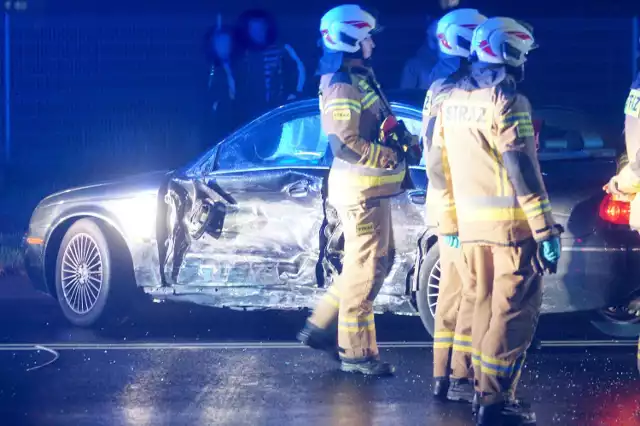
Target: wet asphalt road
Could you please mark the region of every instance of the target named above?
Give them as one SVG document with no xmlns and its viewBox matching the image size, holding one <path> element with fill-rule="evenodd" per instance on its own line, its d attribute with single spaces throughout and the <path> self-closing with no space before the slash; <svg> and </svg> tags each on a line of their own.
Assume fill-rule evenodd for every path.
<svg viewBox="0 0 640 426">
<path fill-rule="evenodd" d="M 431 381 L 431 349 L 418 319 L 383 315 L 377 317 L 383 357 L 398 366 L 398 376 L 386 380 L 347 376 L 336 371 L 336 364 L 325 356 L 298 346 L 292 339 L 307 314 L 303 312 L 237 312 L 184 305 L 147 305 L 130 321 L 112 330 L 83 330 L 68 326 L 51 300 L 20 292 L 0 297 L 0 425 L 358 425 L 473 425 L 468 406 L 435 403 L 429 396 Z M 539 425 L 640 426 L 640 380 L 636 371 L 634 347 L 585 347 L 582 339 L 603 339 L 579 317 L 546 317 L 541 320 L 538 337 L 544 340 L 574 341 L 571 347 L 544 347 L 529 354 L 519 393 L 534 403 Z"/>
</svg>

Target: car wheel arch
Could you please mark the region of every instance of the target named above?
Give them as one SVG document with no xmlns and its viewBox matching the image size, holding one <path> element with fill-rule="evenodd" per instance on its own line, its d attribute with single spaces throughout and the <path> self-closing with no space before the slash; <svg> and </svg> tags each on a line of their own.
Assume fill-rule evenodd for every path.
<svg viewBox="0 0 640 426">
<path fill-rule="evenodd" d="M 64 218 L 58 221 L 52 228 L 46 241 L 44 252 L 44 271 L 46 286 L 52 296 L 57 297 L 56 282 L 56 264 L 59 249 L 66 234 L 73 224 L 83 219 L 90 219 L 96 222 L 104 232 L 109 244 L 115 244 L 121 257 L 118 260 L 125 263 L 125 267 L 133 273 L 133 262 L 130 249 L 120 230 L 113 221 L 101 215 L 95 214 L 76 214 Z"/>
<path fill-rule="evenodd" d="M 420 288 L 420 281 L 419 276 L 423 260 L 430 250 L 436 244 L 438 240 L 437 235 L 433 234 L 429 234 L 426 230 L 418 240 L 417 248 L 418 252 L 416 258 L 415 264 L 413 270 L 413 281 L 412 285 L 410 289 L 413 297 L 415 298 L 416 294 Z"/>
</svg>

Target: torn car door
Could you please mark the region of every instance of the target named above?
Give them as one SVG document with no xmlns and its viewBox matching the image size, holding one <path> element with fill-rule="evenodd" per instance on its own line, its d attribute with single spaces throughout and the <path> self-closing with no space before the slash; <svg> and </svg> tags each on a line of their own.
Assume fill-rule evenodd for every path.
<svg viewBox="0 0 640 426">
<path fill-rule="evenodd" d="M 220 173 L 207 178 L 205 186 L 215 194 L 226 198 L 226 214 L 223 227 L 218 234 L 214 230 L 215 226 L 207 225 L 204 232 L 184 232 L 192 227 L 197 229 L 197 203 L 187 202 L 182 209 L 176 207 L 178 217 L 187 218 L 177 226 L 184 231 L 173 234 L 173 261 L 166 264 L 165 273 L 171 273 L 171 284 L 201 287 L 215 286 L 234 287 L 300 285 L 315 287 L 316 279 L 315 270 L 319 255 L 319 243 L 318 236 L 323 217 L 321 188 L 323 177 L 319 170 L 310 172 L 292 169 L 278 169 L 272 170 L 258 169 Z M 189 195 L 190 199 L 198 199 L 198 195 Z M 217 187 L 219 191 L 213 191 L 211 187 Z"/>
<path fill-rule="evenodd" d="M 178 284 L 178 277 L 186 255 L 193 242 L 205 238 L 219 239 L 222 233 L 228 204 L 234 200 L 224 198 L 220 191 L 216 192 L 204 184 L 203 181 L 174 178 L 169 182 L 165 198 L 167 209 L 166 237 L 162 268 L 163 282 L 169 284 Z"/>
</svg>

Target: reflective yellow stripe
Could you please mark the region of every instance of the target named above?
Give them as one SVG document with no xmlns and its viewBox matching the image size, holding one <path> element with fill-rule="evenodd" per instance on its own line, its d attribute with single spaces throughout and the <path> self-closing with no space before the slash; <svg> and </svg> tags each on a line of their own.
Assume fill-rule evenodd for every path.
<svg viewBox="0 0 640 426">
<path fill-rule="evenodd" d="M 456 344 L 454 342 L 453 347 L 453 349 L 458 352 L 463 353 L 472 353 L 472 348 L 468 346 Z"/>
<path fill-rule="evenodd" d="M 520 112 L 518 113 L 512 113 L 504 116 L 500 124 L 502 130 L 503 128 L 509 127 L 513 125 L 518 122 L 528 123 L 532 122 L 530 113 L 526 112 Z"/>
<path fill-rule="evenodd" d="M 323 301 L 335 307 L 339 307 L 340 297 L 334 292 L 336 291 L 332 291 L 333 286 L 327 290 L 323 296 Z"/>
<path fill-rule="evenodd" d="M 483 362 L 487 362 L 498 366 L 507 367 L 511 367 L 512 363 L 511 362 L 492 357 L 483 354 L 482 353 L 481 358 Z"/>
<path fill-rule="evenodd" d="M 453 345 L 453 340 L 454 332 L 446 331 L 439 331 L 434 333 L 434 348 L 441 349 L 450 349 Z"/>
<path fill-rule="evenodd" d="M 487 365 L 483 363 L 481 366 L 481 370 L 482 374 L 493 375 L 493 376 L 502 377 L 509 377 L 510 373 L 503 371 L 497 369 L 489 365 Z"/>
<path fill-rule="evenodd" d="M 513 127 L 515 126 L 518 137 L 530 137 L 534 136 L 534 130 L 531 117 L 529 113 L 523 112 L 525 113 L 515 113 L 507 115 L 502 121 L 500 125 L 500 130 L 503 130 L 509 127 Z"/>
<path fill-rule="evenodd" d="M 527 217 L 522 209 L 518 207 L 514 208 L 481 208 L 473 210 L 469 209 L 461 209 L 458 213 L 460 220 L 469 222 L 478 221 L 497 221 L 520 220 L 527 220 Z"/>
<path fill-rule="evenodd" d="M 369 95 L 365 96 L 365 97 L 363 100 L 362 108 L 365 109 L 367 109 L 371 107 L 374 103 L 380 99 L 378 95 L 373 94 L 373 95 L 370 100 L 366 100 Z"/>
<path fill-rule="evenodd" d="M 324 113 L 330 112 L 330 111 L 338 109 L 349 109 L 359 113 L 361 112 L 361 107 L 360 103 L 354 100 L 345 98 L 341 98 L 337 99 L 333 99 L 329 101 L 325 104 L 323 109 Z"/>
<path fill-rule="evenodd" d="M 471 350 L 472 356 L 472 365 L 475 367 L 481 368 L 481 358 L 479 353 L 480 352 L 472 348 L 472 352 Z"/>
<path fill-rule="evenodd" d="M 534 135 L 534 130 L 533 125 L 525 125 L 519 122 L 518 123 L 516 127 L 517 136 L 522 138 L 527 137 L 533 137 Z"/>
<path fill-rule="evenodd" d="M 539 215 L 551 211 L 551 207 L 548 200 L 541 200 L 540 202 L 534 203 L 527 205 L 526 209 L 523 210 L 528 219 L 534 218 Z"/>
<path fill-rule="evenodd" d="M 339 318 L 339 322 L 338 327 L 341 330 L 351 332 L 358 332 L 364 329 L 369 330 L 375 330 L 374 315 L 370 314 L 364 317 L 354 316 L 341 315 Z"/>
<path fill-rule="evenodd" d="M 359 86 L 364 90 L 370 90 L 371 88 L 371 86 L 364 80 L 360 80 L 358 83 Z"/>
<path fill-rule="evenodd" d="M 472 337 L 468 335 L 455 334 L 454 339 L 454 343 L 453 350 L 463 353 L 472 353 L 473 349 L 471 345 Z"/>
<path fill-rule="evenodd" d="M 481 357 L 481 370 L 483 374 L 487 374 L 492 375 L 499 377 L 509 377 L 512 375 L 514 366 L 513 363 L 488 356 L 483 354 Z"/>
<path fill-rule="evenodd" d="M 370 176 L 362 175 L 343 170 L 332 169 L 331 173 L 334 179 L 337 179 L 341 181 L 345 187 L 368 188 L 391 184 L 399 183 L 403 181 L 406 171 L 403 170 L 397 174 L 385 176 Z"/>
<path fill-rule="evenodd" d="M 324 113 L 326 114 L 332 112 L 339 111 L 343 111 L 349 113 L 352 111 L 359 113 L 361 112 L 360 109 L 357 109 L 351 105 L 332 105 L 334 106 L 329 106 L 324 109 Z"/>
<path fill-rule="evenodd" d="M 463 342 L 472 342 L 472 336 L 457 334 L 455 334 L 454 339 Z"/>
<path fill-rule="evenodd" d="M 375 167 L 378 162 L 379 157 L 380 153 L 380 148 L 378 144 L 371 144 L 370 146 L 370 150 L 367 161 L 366 161 L 365 165 L 369 167 Z"/>
</svg>

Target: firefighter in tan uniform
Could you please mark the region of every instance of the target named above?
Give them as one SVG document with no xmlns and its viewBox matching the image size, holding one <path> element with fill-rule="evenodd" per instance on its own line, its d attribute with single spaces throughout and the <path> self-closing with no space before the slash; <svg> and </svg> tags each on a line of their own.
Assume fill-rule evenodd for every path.
<svg viewBox="0 0 640 426">
<path fill-rule="evenodd" d="M 545 270 L 553 271 L 560 257 L 560 229 L 553 221 L 550 205 L 537 160 L 530 105 L 527 99 L 516 91 L 516 82 L 522 78 L 527 53 L 535 47 L 530 28 L 510 18 L 491 18 L 475 30 L 471 49 L 474 62 L 469 76 L 462 79 L 441 103 L 434 130 L 433 143 L 427 165 L 434 188 L 440 197 L 438 224 L 440 234 L 461 244 L 470 278 L 476 287 L 476 299 L 473 317 L 472 340 L 475 386 L 479 404 L 476 421 L 478 425 L 493 426 L 535 423 L 535 415 L 527 405 L 513 397 L 521 372 L 526 351 L 533 338 L 542 299 L 541 273 Z"/>
<path fill-rule="evenodd" d="M 435 316 L 434 342 L 433 393 L 436 398 L 471 403 L 474 397 L 473 376 L 471 357 L 471 329 L 475 297 L 474 289 L 469 286 L 471 281 L 467 279 L 463 281 L 466 272 L 460 247 L 449 245 L 446 239 L 439 239 L 440 285 Z M 433 130 L 439 105 L 459 79 L 468 73 L 471 42 L 473 30 L 487 18 L 474 9 L 458 9 L 444 15 L 438 22 L 436 31 L 441 53 L 439 61 L 447 63 L 441 69 L 457 70 L 450 75 L 439 78 L 429 87 L 424 103 L 421 135 L 425 157 L 429 155 Z M 427 190 L 427 228 L 437 228 L 437 205 L 438 199 L 429 179 Z M 419 285 L 429 285 L 425 282 Z"/>
<path fill-rule="evenodd" d="M 321 22 L 321 31 L 325 52 L 320 65 L 320 105 L 322 126 L 329 139 L 334 158 L 328 180 L 328 201 L 337 210 L 343 228 L 345 243 L 342 272 L 320 301 L 298 337 L 302 342 L 314 348 L 332 351 L 335 347 L 335 333 L 331 328 L 337 319 L 339 353 L 342 371 L 373 375 L 388 375 L 393 373 L 393 367 L 379 359 L 374 321 L 373 302 L 393 264 L 394 245 L 391 219 L 390 198 L 403 192 L 402 183 L 405 176 L 405 151 L 386 143 L 393 138 L 397 142 L 411 139 L 405 128 L 390 115 L 389 106 L 368 64 L 374 45 L 370 35 L 376 28 L 376 19 L 356 5 L 343 5 L 335 8 L 326 13 Z"/>
<path fill-rule="evenodd" d="M 625 104 L 625 131 L 626 153 L 628 160 L 627 165 L 622 168 L 619 173 L 610 180 L 608 184 L 604 187 L 605 191 L 617 197 L 631 201 L 630 226 L 637 231 L 640 231 L 640 197 L 636 197 L 640 190 L 640 73 L 638 73 L 635 80 L 632 84 L 630 91 Z M 640 341 L 639 341 L 637 355 L 638 369 L 640 372 Z M 640 309 L 640 300 L 637 300 L 631 303 L 635 309 Z"/>
</svg>

